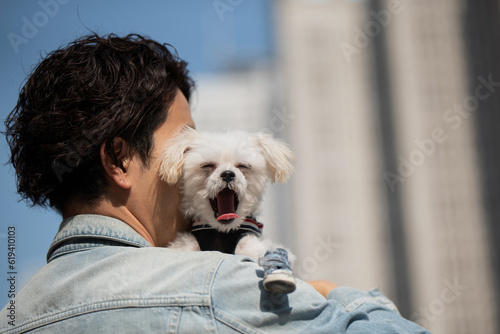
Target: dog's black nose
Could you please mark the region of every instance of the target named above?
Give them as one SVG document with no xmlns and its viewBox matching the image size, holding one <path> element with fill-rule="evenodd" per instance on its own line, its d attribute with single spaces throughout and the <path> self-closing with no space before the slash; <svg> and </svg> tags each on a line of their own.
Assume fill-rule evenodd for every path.
<svg viewBox="0 0 500 334">
<path fill-rule="evenodd" d="M 234 172 L 229 170 L 226 170 L 220 174 L 221 178 L 228 183 L 234 180 L 235 176 L 236 176 Z"/>
</svg>

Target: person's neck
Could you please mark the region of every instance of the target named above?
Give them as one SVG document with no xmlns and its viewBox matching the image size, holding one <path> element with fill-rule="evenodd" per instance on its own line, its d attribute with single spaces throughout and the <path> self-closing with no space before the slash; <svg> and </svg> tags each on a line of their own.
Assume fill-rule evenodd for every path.
<svg viewBox="0 0 500 334">
<path fill-rule="evenodd" d="M 121 205 L 115 206 L 112 202 L 105 198 L 102 198 L 92 205 L 81 205 L 82 202 L 77 200 L 67 204 L 62 214 L 63 219 L 69 217 L 82 214 L 93 214 L 111 217 L 122 221 L 131 227 L 140 235 L 154 247 L 157 245 L 151 233 L 125 206 Z"/>
<path fill-rule="evenodd" d="M 63 212 L 63 219 L 69 217 L 78 215 L 89 214 L 105 216 L 119 219 L 134 229 L 142 237 L 154 247 L 157 245 L 157 244 L 151 234 L 145 226 L 124 206 L 115 207 L 110 203 L 104 199 L 91 206 L 89 205 L 80 205 L 74 201 L 68 204 Z"/>
<path fill-rule="evenodd" d="M 169 197 L 173 199 L 165 203 L 154 205 L 153 208 L 145 207 L 141 201 L 135 201 L 125 192 L 111 191 L 105 193 L 91 205 L 87 204 L 81 199 L 75 199 L 67 203 L 63 212 L 63 218 L 80 214 L 96 214 L 115 218 L 124 222 L 130 226 L 154 247 L 165 247 L 174 240 L 178 233 L 188 230 L 183 216 L 179 209 L 179 204 L 175 197 L 178 192 L 172 191 Z"/>
</svg>

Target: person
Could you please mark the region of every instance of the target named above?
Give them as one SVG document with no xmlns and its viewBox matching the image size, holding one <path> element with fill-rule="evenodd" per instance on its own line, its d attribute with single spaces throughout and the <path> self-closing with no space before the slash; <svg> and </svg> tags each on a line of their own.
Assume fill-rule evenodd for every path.
<svg viewBox="0 0 500 334">
<path fill-rule="evenodd" d="M 169 46 L 138 35 L 120 36 L 91 34 L 78 39 L 46 56 L 31 73 L 20 93 L 18 103 L 6 120 L 6 136 L 11 152 L 10 161 L 15 169 L 18 191 L 24 199 L 35 205 L 53 208 L 62 215 L 62 223 L 47 253 L 47 263 L 1 311 L 0 332 L 5 333 L 253 333 L 422 333 L 426 330 L 400 316 L 394 304 L 378 290 L 363 291 L 347 287 L 339 287 L 328 281 L 297 282 L 296 291 L 288 295 L 268 293 L 262 286 L 263 271 L 251 258 L 212 251 L 200 252 L 179 252 L 166 247 L 185 226 L 179 207 L 179 189 L 159 179 L 158 164 L 163 146 L 185 126 L 195 127 L 188 102 L 194 84 L 187 70 L 187 65 Z"/>
</svg>

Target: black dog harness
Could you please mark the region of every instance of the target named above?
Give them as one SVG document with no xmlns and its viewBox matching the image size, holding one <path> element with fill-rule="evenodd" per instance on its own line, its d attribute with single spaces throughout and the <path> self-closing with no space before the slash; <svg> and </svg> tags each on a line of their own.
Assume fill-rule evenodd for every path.
<svg viewBox="0 0 500 334">
<path fill-rule="evenodd" d="M 219 251 L 230 254 L 234 254 L 238 242 L 246 235 L 253 234 L 259 237 L 262 235 L 263 224 L 259 223 L 255 219 L 247 217 L 241 225 L 236 229 L 231 230 L 227 232 L 222 232 L 207 224 L 194 223 L 191 232 L 196 238 L 202 251 Z"/>
</svg>

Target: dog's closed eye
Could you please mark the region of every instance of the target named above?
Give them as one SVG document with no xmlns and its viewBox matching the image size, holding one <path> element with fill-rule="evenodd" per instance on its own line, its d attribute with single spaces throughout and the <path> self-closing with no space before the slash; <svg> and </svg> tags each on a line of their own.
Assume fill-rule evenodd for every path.
<svg viewBox="0 0 500 334">
<path fill-rule="evenodd" d="M 214 163 L 205 163 L 200 166 L 200 167 L 205 170 L 207 170 L 211 172 L 215 170 L 217 167 L 218 166 Z"/>
<path fill-rule="evenodd" d="M 246 170 L 252 169 L 250 168 L 252 167 L 248 164 L 244 164 L 243 163 L 236 165 L 237 168 L 243 171 Z"/>
</svg>

